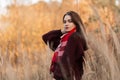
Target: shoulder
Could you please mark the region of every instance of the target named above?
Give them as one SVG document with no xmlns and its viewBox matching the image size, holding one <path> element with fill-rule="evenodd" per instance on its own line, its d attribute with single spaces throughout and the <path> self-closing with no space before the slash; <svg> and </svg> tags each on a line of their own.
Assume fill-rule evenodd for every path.
<svg viewBox="0 0 120 80">
<path fill-rule="evenodd" d="M 74 32 L 70 37 L 71 40 L 71 38 L 74 39 L 80 39 L 81 38 L 79 33 L 78 32 Z"/>
<path fill-rule="evenodd" d="M 87 43 L 85 37 L 81 35 L 77 32 L 76 32 L 72 34 L 70 38 L 70 40 L 74 41 L 72 40 L 74 40 L 75 43 L 78 44 L 82 45 L 85 51 L 86 50 L 88 49 Z"/>
<path fill-rule="evenodd" d="M 85 38 L 77 32 L 73 33 L 70 37 L 69 40 L 72 41 L 76 42 L 78 44 L 82 44 L 86 43 Z"/>
<path fill-rule="evenodd" d="M 69 37 L 68 42 L 72 42 L 70 43 L 74 42 L 74 44 L 79 42 L 81 39 L 79 33 L 76 32 L 74 33 Z"/>
</svg>

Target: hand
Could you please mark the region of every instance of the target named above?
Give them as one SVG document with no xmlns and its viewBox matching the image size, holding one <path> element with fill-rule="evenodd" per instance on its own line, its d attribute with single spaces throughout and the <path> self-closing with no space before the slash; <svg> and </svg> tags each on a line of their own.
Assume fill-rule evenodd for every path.
<svg viewBox="0 0 120 80">
<path fill-rule="evenodd" d="M 63 34 L 66 33 L 65 29 L 61 29 L 61 31 Z"/>
</svg>

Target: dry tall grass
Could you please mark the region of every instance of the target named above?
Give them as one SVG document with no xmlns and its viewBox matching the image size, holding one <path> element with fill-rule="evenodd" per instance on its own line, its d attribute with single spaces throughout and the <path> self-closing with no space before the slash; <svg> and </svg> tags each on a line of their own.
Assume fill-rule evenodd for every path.
<svg viewBox="0 0 120 80">
<path fill-rule="evenodd" d="M 84 68 L 85 72 L 83 76 L 83 80 L 118 80 L 120 79 L 119 75 L 120 71 L 120 61 L 119 56 L 120 58 L 120 53 L 119 49 L 120 47 L 119 43 L 120 39 L 118 39 L 118 36 L 120 35 L 116 35 L 116 33 L 110 29 L 111 30 L 111 34 L 108 36 L 105 35 L 100 36 L 100 34 L 93 33 L 89 33 L 89 34 L 87 37 L 89 41 L 89 48 L 91 48 L 87 51 L 86 52 L 85 60 L 85 64 Z M 49 73 L 49 69 L 51 58 L 53 52 L 47 47 L 42 51 L 38 52 L 33 52 L 32 54 L 27 50 L 21 49 L 20 46 L 17 45 L 19 56 L 15 55 L 15 51 L 14 51 L 10 53 L 8 49 L 9 49 L 7 46 L 6 51 L 3 56 L 2 50 L 0 53 L 0 80 L 52 80 L 52 78 Z M 103 37 L 104 36 L 104 39 Z M 9 45 L 10 47 L 10 44 Z"/>
<path fill-rule="evenodd" d="M 105 27 L 97 11 L 98 10 L 93 7 L 92 7 L 94 11 L 94 14 L 95 12 L 97 17 L 98 17 L 100 25 L 100 33 L 87 33 L 90 35 L 87 35 L 88 44 L 89 46 L 89 50 L 85 52 L 85 64 L 84 68 L 85 72 L 83 76 L 83 80 L 120 80 L 119 73 L 120 75 L 120 58 L 119 60 L 120 54 L 120 49 L 119 51 L 120 45 L 120 40 L 119 35 L 120 37 L 119 33 L 115 33 L 112 29 L 109 23 L 107 25 L 109 32 L 109 33 L 108 35 L 105 29 Z"/>
<path fill-rule="evenodd" d="M 62 27 L 62 23 L 60 22 L 62 18 L 60 18 L 65 11 L 72 10 L 70 9 L 64 9 L 65 6 L 72 6 L 64 3 L 62 7 L 57 8 L 57 7 L 54 9 L 52 8 L 56 7 L 51 4 L 53 6 L 50 10 L 46 5 L 47 4 L 43 2 L 32 6 L 21 6 L 19 7 L 14 5 L 10 7 L 9 8 L 11 13 L 8 18 L 4 17 L 3 18 L 2 20 L 9 23 L 9 27 L 2 31 L 0 31 L 0 80 L 52 80 L 52 78 L 50 74 L 49 73 L 49 68 L 51 60 L 52 55 L 53 52 L 46 46 L 45 45 L 41 39 L 41 35 L 48 31 L 54 29 L 58 29 L 61 25 Z M 89 22 L 86 24 L 90 27 L 87 27 L 88 31 L 87 35 L 87 39 L 89 47 L 89 49 L 85 54 L 85 61 L 84 68 L 85 72 L 83 76 L 83 80 L 120 80 L 119 73 L 120 75 L 120 39 L 120 35 L 119 30 L 116 34 L 114 31 L 108 23 L 105 25 L 108 27 L 109 33 L 109 35 L 107 31 L 106 33 L 106 28 L 102 21 L 107 16 L 103 15 L 104 16 L 98 15 L 97 11 L 93 8 L 93 12 L 99 20 L 97 21 L 95 17 L 96 22 Z M 77 9 L 78 13 L 80 8 L 80 10 L 84 19 L 82 20 L 86 23 L 87 22 L 89 17 L 92 13 L 90 9 L 87 9 L 88 7 L 86 2 L 85 4 L 81 5 L 82 7 Z M 101 32 L 95 32 L 91 29 L 97 26 L 100 26 L 99 30 L 97 30 Z M 58 13 L 59 14 L 53 13 L 58 10 L 61 9 Z M 57 15 L 61 15 L 59 16 L 57 18 Z M 114 19 L 112 20 L 114 24 Z M 79 4 L 76 6 L 79 7 Z M 101 11 L 103 14 L 104 12 Z"/>
</svg>

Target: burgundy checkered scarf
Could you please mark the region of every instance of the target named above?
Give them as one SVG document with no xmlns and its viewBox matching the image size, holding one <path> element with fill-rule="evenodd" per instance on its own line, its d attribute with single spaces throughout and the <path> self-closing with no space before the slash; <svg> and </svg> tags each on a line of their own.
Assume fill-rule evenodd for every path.
<svg viewBox="0 0 120 80">
<path fill-rule="evenodd" d="M 71 34 L 75 32 L 76 30 L 76 28 L 75 28 L 70 31 L 64 34 L 63 33 L 63 37 L 62 35 L 61 38 L 60 43 L 55 51 L 53 56 L 52 59 L 50 70 L 50 72 L 54 72 L 55 65 L 57 62 L 60 56 L 61 57 L 63 55 L 64 51 L 64 49 L 66 45 Z"/>
</svg>

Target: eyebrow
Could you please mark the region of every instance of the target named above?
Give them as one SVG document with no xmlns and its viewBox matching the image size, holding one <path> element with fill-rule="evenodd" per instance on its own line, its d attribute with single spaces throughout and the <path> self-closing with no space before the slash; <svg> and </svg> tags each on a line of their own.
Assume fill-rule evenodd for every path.
<svg viewBox="0 0 120 80">
<path fill-rule="evenodd" d="M 69 20 L 73 20 L 71 19 L 66 19 Z M 65 19 L 64 21 L 66 21 Z"/>
</svg>

